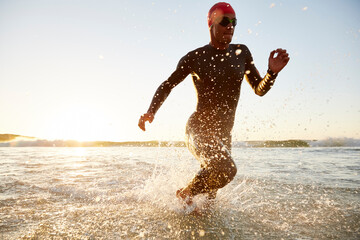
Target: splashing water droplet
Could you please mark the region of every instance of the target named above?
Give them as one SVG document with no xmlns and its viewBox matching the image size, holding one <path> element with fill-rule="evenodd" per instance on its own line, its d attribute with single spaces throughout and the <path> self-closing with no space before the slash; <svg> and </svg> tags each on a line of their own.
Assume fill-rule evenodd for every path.
<svg viewBox="0 0 360 240">
<path fill-rule="evenodd" d="M 237 55 L 241 54 L 242 50 L 241 49 L 237 49 L 235 52 L 236 56 Z"/>
<path fill-rule="evenodd" d="M 205 231 L 201 229 L 200 231 L 199 229 L 199 236 L 201 237 L 205 236 Z"/>
<path fill-rule="evenodd" d="M 305 7 L 301 9 L 304 11 L 308 10 L 308 7 L 306 5 Z"/>
<path fill-rule="evenodd" d="M 245 71 L 245 74 L 250 74 L 250 72 L 252 71 L 249 70 Z"/>
</svg>

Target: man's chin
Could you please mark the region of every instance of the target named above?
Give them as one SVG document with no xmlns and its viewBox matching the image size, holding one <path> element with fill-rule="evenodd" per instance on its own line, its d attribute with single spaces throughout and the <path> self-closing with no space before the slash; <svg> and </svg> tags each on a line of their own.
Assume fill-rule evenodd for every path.
<svg viewBox="0 0 360 240">
<path fill-rule="evenodd" d="M 223 42 L 227 44 L 231 43 L 232 39 L 232 36 L 224 36 L 223 41 Z"/>
</svg>

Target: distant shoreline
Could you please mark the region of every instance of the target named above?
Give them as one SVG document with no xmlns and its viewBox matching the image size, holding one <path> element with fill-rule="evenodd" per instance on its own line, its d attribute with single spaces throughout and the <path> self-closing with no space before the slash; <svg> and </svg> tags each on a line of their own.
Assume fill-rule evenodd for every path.
<svg viewBox="0 0 360 240">
<path fill-rule="evenodd" d="M 65 140 L 52 140 L 40 139 L 33 137 L 11 134 L 0 134 L 0 147 L 186 147 L 185 142 L 183 141 L 160 141 L 156 140 L 150 141 L 126 141 L 122 142 L 102 141 L 87 141 Z M 278 140 L 256 141 L 235 141 L 231 144 L 233 148 L 281 148 L 314 147 L 360 147 L 360 139 L 344 138 L 329 138 L 322 140 Z"/>
<path fill-rule="evenodd" d="M 104 141 L 89 141 L 61 140 L 50 140 L 36 139 L 38 138 L 11 134 L 0 134 L 0 147 L 186 147 L 185 142 L 181 141 L 133 141 L 118 142 Z M 255 141 L 233 142 L 233 147 L 309 147 L 308 141 L 302 140 L 285 140 L 283 141 Z"/>
<path fill-rule="evenodd" d="M 181 141 L 147 141 L 125 142 L 112 142 L 100 141 L 82 142 L 71 140 L 56 140 L 52 141 L 46 140 L 38 140 L 34 141 L 22 141 L 0 142 L 0 147 L 186 147 L 185 142 Z M 234 148 L 249 147 L 257 148 L 266 147 L 311 147 L 306 141 L 300 140 L 287 140 L 285 141 L 257 141 L 235 142 L 232 144 Z"/>
</svg>

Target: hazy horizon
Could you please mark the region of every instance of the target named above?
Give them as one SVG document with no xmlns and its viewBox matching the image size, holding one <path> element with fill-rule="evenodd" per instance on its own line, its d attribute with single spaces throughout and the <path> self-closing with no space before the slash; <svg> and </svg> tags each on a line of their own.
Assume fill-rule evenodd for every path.
<svg viewBox="0 0 360 240">
<path fill-rule="evenodd" d="M 162 140 L 158 139 L 140 140 L 133 140 L 115 141 L 111 141 L 99 139 L 95 140 L 88 141 L 86 140 L 82 141 L 74 139 L 51 139 L 39 138 L 35 136 L 26 136 L 18 134 L 0 133 L 0 143 L 3 143 L 15 141 L 21 142 L 22 141 L 26 142 L 27 141 L 31 142 L 32 141 L 47 141 L 52 142 L 61 141 L 63 142 L 70 141 L 82 143 L 89 142 L 98 142 L 121 143 L 130 143 L 159 142 L 185 142 L 185 140 Z M 360 142 L 360 138 L 350 138 L 344 137 L 338 138 L 334 138 L 328 137 L 330 138 L 316 139 L 300 139 L 296 138 L 282 139 L 270 139 L 262 140 L 258 139 L 250 140 L 236 140 L 232 142 L 262 142 L 271 141 L 275 142 L 294 141 L 305 141 L 310 142 L 323 141 L 331 141 L 335 142 L 344 141 L 349 141 Z M 11 135 L 9 140 L 4 140 L 4 135 Z"/>
</svg>

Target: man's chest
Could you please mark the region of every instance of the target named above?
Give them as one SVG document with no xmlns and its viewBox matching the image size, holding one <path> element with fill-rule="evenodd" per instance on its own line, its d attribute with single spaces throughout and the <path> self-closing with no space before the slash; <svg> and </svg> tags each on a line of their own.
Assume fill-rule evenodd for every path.
<svg viewBox="0 0 360 240">
<path fill-rule="evenodd" d="M 212 86 L 233 85 L 231 86 L 240 84 L 243 78 L 245 70 L 245 59 L 229 54 L 218 54 L 207 56 L 198 57 L 194 62 L 192 74 L 194 82 L 201 85 Z"/>
</svg>

